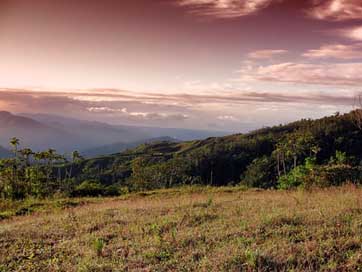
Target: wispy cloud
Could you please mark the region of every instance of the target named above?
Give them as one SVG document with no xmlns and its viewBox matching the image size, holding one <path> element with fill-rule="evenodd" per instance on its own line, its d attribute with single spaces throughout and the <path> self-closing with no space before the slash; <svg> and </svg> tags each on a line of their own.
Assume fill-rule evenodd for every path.
<svg viewBox="0 0 362 272">
<path fill-rule="evenodd" d="M 343 37 L 353 40 L 360 41 L 362 41 L 362 26 L 353 26 L 355 27 L 351 27 L 342 29 L 338 29 L 332 32 L 331 34 L 336 34 Z"/>
<path fill-rule="evenodd" d="M 307 84 L 311 84 L 343 86 L 360 86 L 362 83 L 362 63 L 344 63 L 322 64 L 300 63 L 286 62 L 288 63 L 282 63 L 270 65 L 254 67 L 250 67 L 240 70 L 241 77 L 245 80 L 257 80 L 264 81 L 283 82 Z"/>
<path fill-rule="evenodd" d="M 161 113 L 176 114 L 178 109 L 180 114 L 188 115 L 181 111 L 186 109 L 190 110 L 197 109 L 202 105 L 219 104 L 232 104 L 275 103 L 317 103 L 341 105 L 350 105 L 353 100 L 353 93 L 349 92 L 338 95 L 327 95 L 319 93 L 307 92 L 301 92 L 297 94 L 288 94 L 275 92 L 251 91 L 241 91 L 225 92 L 221 94 L 209 94 L 206 92 L 197 94 L 183 93 L 166 94 L 158 93 L 138 93 L 123 91 L 120 90 L 118 95 L 116 90 L 109 93 L 105 100 L 99 100 L 90 102 L 88 99 L 90 93 L 95 96 L 101 95 L 107 95 L 102 91 L 90 91 L 82 93 L 77 92 L 73 93 L 67 92 L 57 94 L 27 90 L 9 89 L 0 89 L 0 100 L 9 105 L 27 109 L 51 111 L 52 110 L 60 110 L 64 111 L 64 106 L 78 110 L 82 109 L 87 112 L 96 113 L 115 113 L 133 115 L 144 115 L 156 113 Z M 279 75 L 284 66 L 289 70 L 294 69 L 293 74 L 300 72 L 298 69 L 311 69 L 310 65 L 306 67 L 290 64 L 280 64 L 262 68 L 272 80 Z M 175 101 L 188 106 L 173 106 Z M 155 102 L 151 104 L 144 104 L 144 100 L 151 100 Z M 84 100 L 80 99 L 83 95 L 86 99 Z M 292 81 L 285 79 L 281 79 L 284 81 Z M 77 99 L 72 98 L 74 95 Z M 229 116 L 227 115 L 218 115 L 221 116 Z M 160 104 L 156 103 L 159 100 Z"/>
<path fill-rule="evenodd" d="M 146 121 L 151 120 L 156 120 L 160 121 L 165 120 L 170 120 L 179 121 L 183 120 L 188 119 L 188 115 L 179 113 L 173 114 L 174 113 L 169 113 L 147 112 L 131 112 L 126 108 L 116 108 L 106 107 L 102 106 L 104 107 L 88 107 L 87 110 L 92 113 L 115 114 L 120 114 L 133 120 L 142 120 Z"/>
<path fill-rule="evenodd" d="M 220 115 L 222 116 L 218 116 L 217 119 L 223 121 L 239 121 L 235 116 L 231 115 Z"/>
<path fill-rule="evenodd" d="M 254 129 L 263 125 L 272 124 L 293 120 L 303 117 L 317 117 L 332 113 L 338 110 L 342 111 L 350 109 L 354 103 L 356 94 L 350 90 L 340 91 L 331 93 L 314 91 L 297 92 L 289 91 L 282 92 L 239 90 L 216 93 L 201 92 L 193 93 L 180 93 L 166 94 L 158 92 L 150 93 L 138 93 L 121 90 L 92 90 L 57 92 L 59 93 L 16 89 L 0 89 L 0 105 L 2 109 L 14 112 L 42 113 L 62 115 L 82 119 L 101 121 L 116 124 L 142 125 L 164 127 L 162 126 L 207 129 L 224 129 L 244 131 L 250 129 Z"/>
<path fill-rule="evenodd" d="M 252 59 L 268 59 L 273 58 L 273 57 L 282 55 L 288 52 L 287 50 L 257 50 L 259 51 L 254 51 L 249 53 L 247 56 Z"/>
<path fill-rule="evenodd" d="M 313 7 L 308 10 L 308 15 L 316 19 L 322 20 L 337 21 L 341 21 L 358 19 L 362 19 L 362 6 L 360 0 L 316 0 Z"/>
<path fill-rule="evenodd" d="M 359 43 L 355 44 L 348 45 L 340 44 L 336 44 L 324 45 L 317 49 L 310 50 L 303 54 L 303 56 L 310 58 L 327 58 L 342 59 L 347 60 L 358 59 L 362 58 L 362 43 Z"/>
<path fill-rule="evenodd" d="M 201 16 L 209 16 L 219 18 L 234 18 L 254 14 L 267 7 L 276 0 L 178 0 L 177 3 L 179 6 L 183 6 L 188 8 L 190 13 Z"/>
<path fill-rule="evenodd" d="M 187 8 L 190 13 L 199 16 L 205 16 L 209 17 L 229 19 L 256 14 L 257 13 L 273 4 L 278 3 L 287 2 L 287 0 L 176 0 L 177 5 Z M 304 12 L 309 17 L 319 20 L 337 21 L 356 20 L 362 19 L 362 6 L 360 0 L 309 0 L 304 4 L 307 6 Z"/>
</svg>

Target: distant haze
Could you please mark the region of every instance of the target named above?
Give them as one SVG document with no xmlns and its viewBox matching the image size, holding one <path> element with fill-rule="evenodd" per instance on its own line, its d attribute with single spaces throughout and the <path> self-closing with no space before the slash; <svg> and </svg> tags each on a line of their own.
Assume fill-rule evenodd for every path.
<svg viewBox="0 0 362 272">
<path fill-rule="evenodd" d="M 0 157 L 4 154 L 8 155 L 2 148 L 10 148 L 9 142 L 10 138 L 15 137 L 19 138 L 21 147 L 30 147 L 36 151 L 54 148 L 61 153 L 69 153 L 75 150 L 79 150 L 82 154 L 89 155 L 102 155 L 114 153 L 146 142 L 170 139 L 179 140 L 188 140 L 201 139 L 213 136 L 221 136 L 226 134 L 225 132 L 164 128 L 141 127 L 129 126 L 113 126 L 105 123 L 97 122 L 85 121 L 51 115 L 29 114 L 15 115 L 9 112 L 0 111 Z"/>
</svg>

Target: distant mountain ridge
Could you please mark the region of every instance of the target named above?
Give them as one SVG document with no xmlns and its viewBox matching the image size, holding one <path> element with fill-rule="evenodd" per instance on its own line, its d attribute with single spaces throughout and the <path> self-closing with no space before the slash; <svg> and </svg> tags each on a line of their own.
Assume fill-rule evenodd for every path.
<svg viewBox="0 0 362 272">
<path fill-rule="evenodd" d="M 0 145 L 7 147 L 9 146 L 9 140 L 13 137 L 17 137 L 21 139 L 21 146 L 27 146 L 32 148 L 36 150 L 38 149 L 42 149 L 46 146 L 55 148 L 61 150 L 65 150 L 68 145 L 76 144 L 76 138 L 72 134 L 65 130 L 49 126 L 38 121 L 24 116 L 15 115 L 9 112 L 1 111 L 0 114 Z M 60 139 L 66 139 L 67 142 L 64 141 L 60 141 Z"/>
<path fill-rule="evenodd" d="M 0 157 L 1 159 L 8 158 L 14 155 L 13 154 L 10 150 L 9 150 L 1 146 L 0 147 Z"/>
<path fill-rule="evenodd" d="M 131 131 L 137 135 L 132 135 L 128 138 L 121 139 L 119 138 L 115 141 L 105 141 L 105 145 L 118 142 L 132 142 L 144 139 L 149 139 L 168 136 L 169 137 L 184 141 L 190 140 L 201 139 L 212 137 L 224 136 L 230 134 L 230 132 L 201 130 L 178 128 L 170 128 L 154 127 L 142 126 L 120 125 L 113 125 L 96 121 L 81 120 L 73 118 L 66 117 L 48 114 L 35 114 L 21 113 L 22 116 L 28 117 L 50 126 L 70 127 L 74 130 L 74 129 L 94 127 L 98 129 L 109 129 L 113 131 Z"/>
<path fill-rule="evenodd" d="M 175 138 L 181 140 L 203 139 L 212 136 L 219 136 L 226 133 L 211 131 L 203 131 L 184 129 L 145 127 L 118 125 L 112 125 L 105 123 L 94 121 L 81 120 L 60 116 L 44 114 L 31 114 L 25 113 L 19 114 L 15 114 L 5 111 L 0 111 L 0 146 L 7 148 L 9 147 L 9 138 L 16 137 L 20 139 L 21 147 L 29 147 L 37 151 L 52 148 L 56 149 L 59 153 L 69 153 L 74 150 L 85 151 L 100 148 L 99 151 L 106 146 L 114 144 L 115 152 L 122 150 L 129 144 L 134 147 L 134 143 L 140 144 L 152 139 L 163 137 Z M 111 147 L 109 147 L 107 153 L 111 151 Z"/>
</svg>

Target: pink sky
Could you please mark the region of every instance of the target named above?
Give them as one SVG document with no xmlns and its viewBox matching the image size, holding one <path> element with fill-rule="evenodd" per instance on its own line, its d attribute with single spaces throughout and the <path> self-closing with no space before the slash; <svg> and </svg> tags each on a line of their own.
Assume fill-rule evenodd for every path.
<svg viewBox="0 0 362 272">
<path fill-rule="evenodd" d="M 362 2 L 354 0 L 239 0 L 101 0 L 65 0 L 61 1 L 43 0 L 26 1 L 20 0 L 5 0 L 0 2 L 0 109 L 16 112 L 36 112 L 57 114 L 116 123 L 243 131 L 262 126 L 282 123 L 299 118 L 317 117 L 350 110 L 353 106 L 354 97 L 359 94 L 362 81 Z"/>
</svg>

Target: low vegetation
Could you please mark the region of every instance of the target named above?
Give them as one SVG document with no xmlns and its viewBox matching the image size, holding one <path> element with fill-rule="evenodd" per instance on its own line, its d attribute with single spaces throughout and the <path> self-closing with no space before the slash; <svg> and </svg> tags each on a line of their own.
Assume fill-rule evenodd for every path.
<svg viewBox="0 0 362 272">
<path fill-rule="evenodd" d="M 362 189 L 349 185 L 336 188 L 288 191 L 276 190 L 245 190 L 241 187 L 192 187 L 154 191 L 126 195 L 122 197 L 105 199 L 88 203 L 64 205 L 57 209 L 57 200 L 43 202 L 46 212 L 35 212 L 34 214 L 5 220 L 0 225 L 0 271 L 187 271 L 358 271 L 362 266 Z M 2 204 L 2 211 L 8 209 Z"/>
<path fill-rule="evenodd" d="M 86 160 L 76 151 L 69 157 L 60 155 L 54 149 L 38 152 L 25 148 L 20 149 L 20 141 L 16 138 L 11 139 L 13 157 L 0 161 L 0 271 L 317 271 L 355 271 L 362 268 L 362 191 L 359 187 L 362 180 L 362 109 L 343 115 L 337 114 L 317 120 L 303 120 L 286 125 L 263 129 L 249 133 L 189 142 L 160 142 L 142 145 L 121 153 Z"/>
<path fill-rule="evenodd" d="M 213 186 L 242 185 L 253 188 L 274 189 L 287 189 L 299 187 L 323 187 L 341 185 L 347 182 L 359 184 L 362 179 L 362 130 L 358 119 L 362 116 L 362 110 L 357 110 L 348 114 L 331 116 L 316 120 L 303 120 L 289 124 L 263 129 L 249 133 L 189 142 L 159 142 L 141 145 L 125 152 L 86 160 L 76 151 L 69 157 L 60 155 L 53 149 L 41 152 L 34 152 L 27 148 L 19 149 L 19 140 L 15 138 L 10 141 L 13 148 L 13 158 L 0 160 L 0 196 L 5 199 L 19 199 L 52 197 L 116 196 L 131 192 L 191 185 L 209 185 Z"/>
</svg>

